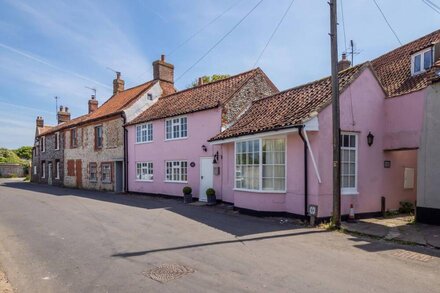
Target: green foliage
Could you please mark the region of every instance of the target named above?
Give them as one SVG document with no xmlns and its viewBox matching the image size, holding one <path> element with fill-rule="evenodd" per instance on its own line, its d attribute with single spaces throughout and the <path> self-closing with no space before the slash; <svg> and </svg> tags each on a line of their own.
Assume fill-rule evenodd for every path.
<svg viewBox="0 0 440 293">
<path fill-rule="evenodd" d="M 23 146 L 14 151 L 18 157 L 25 160 L 31 160 L 32 156 L 32 147 L 30 146 Z"/>
<path fill-rule="evenodd" d="M 215 196 L 215 190 L 212 188 L 208 188 L 206 191 L 206 195 L 209 196 Z"/>
<path fill-rule="evenodd" d="M 30 175 L 27 175 L 24 179 L 23 181 L 29 182 L 30 180 Z"/>
<path fill-rule="evenodd" d="M 20 164 L 24 164 L 25 162 L 17 156 L 18 155 L 14 152 L 5 148 L 0 148 L 0 163 Z"/>
<path fill-rule="evenodd" d="M 220 80 L 230 77 L 230 75 L 228 74 L 213 74 L 215 75 L 207 76 L 202 76 L 203 84 L 205 84 Z M 188 88 L 194 87 L 198 85 L 198 79 L 195 79 Z"/>
<path fill-rule="evenodd" d="M 399 212 L 402 213 L 413 213 L 414 211 L 414 204 L 412 202 L 408 201 L 401 201 L 400 204 Z"/>
<path fill-rule="evenodd" d="M 192 193 L 192 188 L 188 186 L 185 186 L 182 191 L 183 191 L 183 193 L 187 195 Z"/>
</svg>

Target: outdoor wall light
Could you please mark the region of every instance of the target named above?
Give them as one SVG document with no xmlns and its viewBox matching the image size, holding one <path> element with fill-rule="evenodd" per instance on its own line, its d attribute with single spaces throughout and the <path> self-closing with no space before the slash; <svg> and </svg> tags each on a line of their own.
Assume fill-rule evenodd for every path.
<svg viewBox="0 0 440 293">
<path fill-rule="evenodd" d="M 367 142 L 368 146 L 372 146 L 372 145 L 374 141 L 374 136 L 370 131 L 369 134 L 367 136 Z"/>
<path fill-rule="evenodd" d="M 202 150 L 205 152 L 207 152 L 207 147 L 204 145 L 202 145 Z"/>
</svg>

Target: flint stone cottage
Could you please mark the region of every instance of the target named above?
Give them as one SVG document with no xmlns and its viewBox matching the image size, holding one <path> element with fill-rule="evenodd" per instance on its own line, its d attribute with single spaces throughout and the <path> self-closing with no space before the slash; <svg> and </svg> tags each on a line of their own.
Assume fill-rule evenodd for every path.
<svg viewBox="0 0 440 293">
<path fill-rule="evenodd" d="M 32 152 L 32 170 L 30 170 L 31 178 L 31 182 L 43 183 L 53 185 L 62 186 L 64 178 L 64 139 L 65 141 L 64 133 L 59 131 L 54 131 L 47 135 L 42 135 L 43 133 L 47 133 L 55 127 L 49 126 L 45 126 L 43 117 L 39 116 L 36 120 L 36 132 L 34 146 Z M 57 113 L 58 126 L 60 126 L 66 123 L 70 120 L 70 113 L 68 107 L 64 108 L 62 105 Z"/>
<path fill-rule="evenodd" d="M 93 95 L 89 101 L 89 113 L 56 126 L 43 129 L 37 136 L 39 141 L 44 141 L 58 133 L 62 133 L 64 150 L 64 177 L 63 181 L 64 186 L 89 189 L 94 189 L 121 192 L 125 190 L 125 155 L 126 139 L 123 125 L 130 121 L 151 105 L 162 95 L 166 95 L 175 92 L 173 75 L 174 69 L 173 65 L 165 62 L 165 58 L 163 55 L 161 59 L 153 63 L 154 79 L 145 83 L 129 89 L 124 89 L 124 82 L 118 72 L 113 84 L 113 95 L 102 106 L 98 107 L 98 102 Z M 46 164 L 41 156 L 45 152 L 40 152 L 40 159 L 42 165 Z M 42 177 L 42 173 L 38 177 Z"/>
<path fill-rule="evenodd" d="M 433 72 L 440 57 L 440 31 L 436 31 L 390 52 L 372 61 L 348 68 L 346 59 L 340 62 L 339 80 L 341 117 L 341 129 L 342 213 L 347 215 L 352 204 L 359 216 L 370 216 L 378 214 L 383 210 L 397 210 L 401 201 L 417 202 L 417 220 L 424 222 L 440 222 L 440 211 L 439 188 L 436 182 L 440 157 L 439 149 L 435 142 L 438 122 L 438 82 L 432 83 Z M 312 204 L 318 206 L 318 218 L 329 218 L 332 211 L 332 134 L 330 77 L 328 77 L 255 101 L 236 123 L 209 140 L 220 154 L 219 166 L 223 171 L 223 178 L 215 178 L 214 185 L 221 195 L 223 201 L 229 202 L 244 210 L 272 213 L 279 212 L 306 217 L 308 205 Z"/>
<path fill-rule="evenodd" d="M 214 168 L 215 162 L 220 159 L 219 154 L 208 144 L 208 139 L 230 126 L 249 105 L 252 101 L 278 92 L 278 90 L 261 69 L 257 68 L 225 79 L 206 84 L 201 84 L 201 78 L 197 86 L 159 98 L 155 104 L 148 108 L 140 115 L 126 126 L 128 133 L 128 175 L 129 181 L 128 190 L 134 192 L 182 196 L 182 188 L 187 185 L 192 187 L 194 197 L 198 197 L 201 201 L 206 201 L 206 189 L 213 186 L 214 177 L 220 178 L 222 171 Z"/>
</svg>

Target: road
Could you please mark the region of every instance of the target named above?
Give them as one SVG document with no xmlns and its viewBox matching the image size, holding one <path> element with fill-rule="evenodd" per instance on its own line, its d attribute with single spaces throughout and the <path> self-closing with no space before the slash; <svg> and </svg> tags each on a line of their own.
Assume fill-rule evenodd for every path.
<svg viewBox="0 0 440 293">
<path fill-rule="evenodd" d="M 13 286 L 20 292 L 339 292 L 438 292 L 440 285 L 440 251 L 421 247 L 407 246 L 355 237 L 341 233 L 308 228 L 274 219 L 257 218 L 238 214 L 226 208 L 185 205 L 178 200 L 136 195 L 125 195 L 60 188 L 15 181 L 3 180 L 0 184 L 0 262 Z M 185 266 L 189 272 L 179 278 L 170 280 L 165 278 L 175 276 L 175 265 Z M 154 269 L 161 266 L 165 268 L 157 273 L 163 282 L 150 278 Z"/>
</svg>

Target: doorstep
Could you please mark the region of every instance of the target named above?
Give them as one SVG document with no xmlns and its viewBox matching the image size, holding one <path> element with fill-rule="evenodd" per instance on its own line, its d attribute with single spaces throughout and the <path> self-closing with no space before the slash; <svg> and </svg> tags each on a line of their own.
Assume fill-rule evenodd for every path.
<svg viewBox="0 0 440 293">
<path fill-rule="evenodd" d="M 386 240 L 397 241 L 404 243 L 418 245 L 429 246 L 440 249 L 440 226 L 436 226 L 414 222 L 414 217 L 406 215 L 400 215 L 392 217 L 366 219 L 358 220 L 354 223 L 348 222 L 342 222 L 342 228 L 348 232 L 353 232 L 379 238 Z"/>
</svg>

